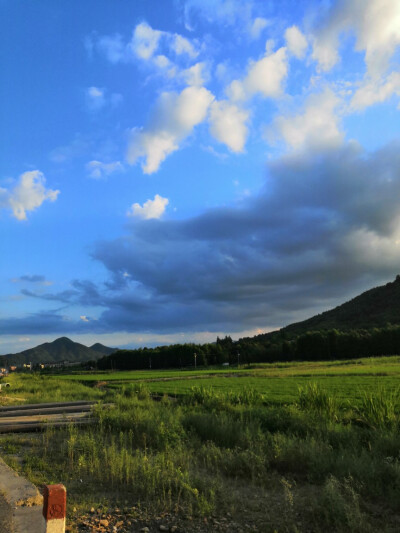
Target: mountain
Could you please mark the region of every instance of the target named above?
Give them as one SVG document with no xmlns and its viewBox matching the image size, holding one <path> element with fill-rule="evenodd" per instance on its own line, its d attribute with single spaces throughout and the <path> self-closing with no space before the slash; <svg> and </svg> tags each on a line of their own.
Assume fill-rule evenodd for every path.
<svg viewBox="0 0 400 533">
<path fill-rule="evenodd" d="M 331 310 L 322 313 L 301 322 L 292 324 L 282 329 L 285 333 L 298 335 L 307 331 L 325 330 L 334 329 L 344 331 L 352 329 L 370 329 L 376 327 L 383 327 L 389 324 L 400 325 L 400 275 L 398 275 L 394 281 L 378 287 L 373 288 L 367 291 L 347 302 Z"/>
<path fill-rule="evenodd" d="M 100 343 L 96 343 L 91 346 L 90 347 L 91 350 L 98 352 L 104 355 L 109 355 L 113 353 L 117 350 L 116 348 L 112 348 L 105 346 Z"/>
<path fill-rule="evenodd" d="M 76 362 L 82 362 L 97 359 L 107 354 L 111 353 L 115 350 L 102 345 L 98 343 L 89 348 L 79 343 L 73 341 L 66 337 L 61 337 L 52 342 L 47 342 L 36 347 L 25 350 L 19 353 L 0 356 L 0 365 L 5 363 L 6 359 L 9 364 L 19 365 L 24 363 L 29 364 L 31 361 L 33 364 L 65 361 Z"/>
</svg>

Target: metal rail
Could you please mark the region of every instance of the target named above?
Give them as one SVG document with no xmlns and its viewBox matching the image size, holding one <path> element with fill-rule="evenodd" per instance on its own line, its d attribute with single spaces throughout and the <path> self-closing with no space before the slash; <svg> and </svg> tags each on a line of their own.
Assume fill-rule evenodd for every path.
<svg viewBox="0 0 400 533">
<path fill-rule="evenodd" d="M 13 406 L 9 406 L 4 408 L 0 408 L 0 433 L 39 431 L 44 429 L 50 426 L 56 428 L 64 427 L 72 423 L 79 425 L 94 423 L 95 421 L 90 414 L 96 402 L 88 402 L 80 401 L 78 402 L 68 402 L 58 403 L 36 404 Z M 107 404 L 104 407 L 111 405 Z"/>
</svg>

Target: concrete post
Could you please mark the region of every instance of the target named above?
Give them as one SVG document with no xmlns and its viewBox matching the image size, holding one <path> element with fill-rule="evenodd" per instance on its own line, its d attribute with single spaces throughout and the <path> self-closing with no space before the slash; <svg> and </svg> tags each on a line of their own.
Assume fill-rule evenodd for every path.
<svg viewBox="0 0 400 533">
<path fill-rule="evenodd" d="M 43 515 L 45 519 L 46 526 L 45 529 L 45 533 L 65 533 L 66 513 L 66 488 L 61 484 L 57 484 L 53 485 L 45 485 L 44 488 Z"/>
</svg>

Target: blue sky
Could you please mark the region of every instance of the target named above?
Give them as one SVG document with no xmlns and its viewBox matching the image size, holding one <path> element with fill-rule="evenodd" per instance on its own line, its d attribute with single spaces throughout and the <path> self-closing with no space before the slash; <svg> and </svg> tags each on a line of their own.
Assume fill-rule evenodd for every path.
<svg viewBox="0 0 400 533">
<path fill-rule="evenodd" d="M 332 307 L 370 287 L 391 280 L 400 270 L 400 4 L 391 0 L 281 1 L 233 0 L 86 0 L 78 3 L 65 0 L 0 0 L 0 48 L 2 56 L 0 135 L 0 354 L 16 352 L 63 335 L 88 345 L 98 341 L 112 346 L 137 346 L 189 341 L 204 342 L 229 333 L 235 338 L 274 329 Z"/>
</svg>

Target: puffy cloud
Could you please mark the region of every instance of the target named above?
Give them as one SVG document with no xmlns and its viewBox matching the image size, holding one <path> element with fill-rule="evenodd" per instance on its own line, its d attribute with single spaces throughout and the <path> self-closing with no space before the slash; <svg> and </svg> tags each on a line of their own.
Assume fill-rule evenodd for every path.
<svg viewBox="0 0 400 533">
<path fill-rule="evenodd" d="M 8 191 L 5 189 L 0 190 L 0 207 L 5 208 L 11 208 L 14 216 L 19 220 L 27 220 L 27 212 L 35 210 L 42 205 L 44 201 L 48 200 L 54 202 L 57 198 L 60 191 L 58 190 L 46 189 L 45 184 L 46 181 L 44 175 L 38 170 L 26 172 L 20 176 L 18 183 L 12 190 Z"/>
<path fill-rule="evenodd" d="M 210 113 L 210 129 L 212 134 L 217 140 L 226 145 L 234 152 L 239 152 L 243 151 L 247 136 L 248 130 L 246 123 L 249 117 L 249 113 L 235 105 L 225 101 L 215 101 L 211 104 Z"/>
<path fill-rule="evenodd" d="M 287 44 L 288 51 L 292 54 L 299 59 L 305 58 L 306 51 L 308 46 L 307 40 L 303 33 L 299 29 L 296 25 L 289 27 L 285 32 L 285 37 Z"/>
<path fill-rule="evenodd" d="M 258 39 L 263 30 L 264 29 L 269 25 L 268 20 L 264 18 L 260 17 L 256 17 L 252 23 L 251 24 L 249 30 L 251 38 L 256 39 Z"/>
<path fill-rule="evenodd" d="M 319 148 L 329 146 L 338 146 L 343 140 L 343 134 L 340 129 L 340 117 L 337 111 L 340 101 L 338 98 L 331 90 L 327 89 L 322 93 L 311 95 L 306 103 L 304 111 L 292 116 L 279 116 L 274 119 L 272 126 L 268 130 L 267 135 L 268 141 L 274 142 L 280 137 L 295 150 L 299 150 Z"/>
<path fill-rule="evenodd" d="M 162 35 L 162 31 L 155 30 L 148 24 L 146 22 L 142 22 L 135 27 L 132 40 L 130 44 L 131 49 L 135 55 L 144 60 L 150 59 L 158 48 L 159 42 Z"/>
<path fill-rule="evenodd" d="M 190 41 L 182 36 L 178 34 L 174 34 L 172 38 L 171 47 L 176 54 L 179 55 L 184 54 L 188 55 L 191 59 L 198 57 L 198 52 Z"/>
<path fill-rule="evenodd" d="M 0 209 L 8 206 L 9 196 L 7 189 L 3 188 L 0 187 Z"/>
<path fill-rule="evenodd" d="M 147 128 L 139 130 L 134 128 L 128 148 L 127 159 L 130 164 L 135 164 L 137 160 L 143 158 L 142 168 L 144 173 L 149 174 L 157 171 L 160 165 L 168 155 L 179 148 L 179 143 L 190 134 L 194 127 L 205 120 L 208 109 L 214 97 L 206 88 L 193 86 L 185 88 L 180 94 L 172 92 L 166 92 L 161 95 L 157 104 L 151 121 Z"/>
<path fill-rule="evenodd" d="M 86 98 L 88 109 L 91 111 L 99 111 L 107 105 L 111 105 L 113 107 L 117 106 L 122 100 L 122 95 L 118 93 L 114 93 L 108 96 L 105 89 L 93 86 L 86 89 Z"/>
<path fill-rule="evenodd" d="M 127 59 L 126 54 L 126 47 L 122 39 L 121 35 L 118 34 L 113 36 L 104 36 L 99 39 L 97 43 L 98 48 L 106 57 L 111 63 L 115 64 L 121 61 L 125 61 Z"/>
<path fill-rule="evenodd" d="M 86 164 L 86 170 L 88 171 L 89 177 L 96 179 L 107 177 L 112 174 L 116 172 L 122 172 L 124 169 L 123 165 L 118 161 L 107 163 L 95 160 L 92 160 Z"/>
<path fill-rule="evenodd" d="M 88 88 L 86 92 L 87 102 L 90 109 L 96 111 L 101 109 L 105 104 L 105 98 L 104 89 L 98 88 L 93 86 Z"/>
<path fill-rule="evenodd" d="M 147 22 L 143 21 L 135 26 L 132 37 L 130 41 L 124 41 L 121 35 L 109 36 L 104 36 L 98 39 L 95 46 L 90 38 L 91 48 L 94 46 L 112 63 L 127 62 L 137 59 L 141 60 L 147 64 L 162 70 L 169 68 L 176 68 L 167 54 L 173 54 L 176 56 L 186 56 L 190 59 L 196 58 L 199 54 L 195 42 L 191 41 L 180 34 L 157 30 L 151 27 Z"/>
<path fill-rule="evenodd" d="M 205 83 L 208 78 L 208 73 L 206 70 L 206 66 L 204 62 L 199 62 L 192 66 L 187 69 L 183 70 L 181 75 L 187 84 L 195 86 L 201 86 Z"/>
<path fill-rule="evenodd" d="M 172 62 L 164 55 L 162 54 L 158 54 L 160 55 L 155 56 L 153 61 L 156 66 L 160 69 L 168 69 L 174 68 L 174 66 Z"/>
<path fill-rule="evenodd" d="M 216 23 L 230 27 L 235 26 L 235 28 L 242 27 L 246 32 L 250 26 L 252 19 L 252 15 L 254 8 L 252 0 L 249 0 L 244 3 L 240 0 L 186 0 L 184 7 L 184 17 L 186 26 L 190 31 L 194 28 L 199 19 L 205 20 L 209 23 Z"/>
<path fill-rule="evenodd" d="M 392 72 L 389 76 L 377 81 L 367 78 L 357 90 L 356 90 L 350 103 L 350 110 L 361 110 L 374 104 L 383 102 L 390 98 L 394 94 L 400 96 L 400 72 Z"/>
<path fill-rule="evenodd" d="M 148 220 L 149 219 L 158 219 L 162 216 L 165 211 L 166 207 L 169 203 L 169 200 L 160 196 L 161 195 L 156 194 L 153 200 L 147 200 L 142 206 L 138 203 L 134 203 L 131 207 L 127 214 L 132 217 L 137 217 Z M 128 273 L 124 271 L 124 277 L 129 277 Z"/>
<path fill-rule="evenodd" d="M 228 88 L 227 92 L 229 97 L 235 101 L 246 99 L 258 93 L 267 98 L 279 98 L 282 94 L 282 86 L 288 72 L 287 55 L 286 48 L 283 47 L 272 53 L 267 52 L 266 55 L 257 61 L 251 61 L 249 65 L 247 75 L 242 81 L 238 80 L 234 80 Z"/>
<path fill-rule="evenodd" d="M 400 41 L 400 3 L 392 0 L 338 0 L 334 5 L 316 32 L 313 45 L 313 56 L 322 70 L 329 70 L 339 61 L 339 36 L 345 32 L 354 31 L 356 36 L 355 50 L 365 52 L 365 60 L 369 74 L 373 76 L 378 76 L 386 70 L 388 63 Z"/>
</svg>

